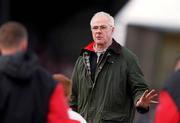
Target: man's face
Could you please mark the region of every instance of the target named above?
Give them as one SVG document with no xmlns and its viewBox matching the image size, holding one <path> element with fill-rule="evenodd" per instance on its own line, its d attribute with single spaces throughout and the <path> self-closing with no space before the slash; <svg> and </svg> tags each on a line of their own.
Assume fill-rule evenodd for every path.
<svg viewBox="0 0 180 123">
<path fill-rule="evenodd" d="M 108 18 L 103 16 L 98 16 L 100 17 L 95 17 L 93 20 L 91 29 L 92 33 L 93 40 L 94 40 L 96 44 L 103 45 L 104 45 L 111 41 L 112 40 L 113 30 L 114 32 L 114 27 L 113 27 L 109 24 L 109 20 Z"/>
</svg>

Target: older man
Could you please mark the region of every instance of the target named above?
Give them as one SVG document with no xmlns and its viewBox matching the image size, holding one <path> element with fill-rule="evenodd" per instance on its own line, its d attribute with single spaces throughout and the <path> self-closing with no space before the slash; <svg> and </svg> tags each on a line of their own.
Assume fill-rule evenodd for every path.
<svg viewBox="0 0 180 123">
<path fill-rule="evenodd" d="M 103 12 L 97 12 L 92 18 L 90 23 L 91 27 L 92 35 L 94 41 L 87 45 L 81 52 L 81 54 L 78 58 L 75 65 L 72 77 L 73 84 L 72 91 L 72 96 L 71 107 L 78 112 L 86 119 L 88 123 L 116 123 L 114 122 L 123 123 L 132 123 L 133 121 L 135 110 L 135 106 L 139 112 L 144 113 L 148 111 L 150 103 L 151 103 L 153 98 L 157 95 L 154 90 L 148 92 L 148 87 L 143 77 L 143 74 L 138 63 L 136 56 L 131 51 L 117 43 L 112 37 L 114 30 L 114 18 L 107 13 Z"/>
</svg>

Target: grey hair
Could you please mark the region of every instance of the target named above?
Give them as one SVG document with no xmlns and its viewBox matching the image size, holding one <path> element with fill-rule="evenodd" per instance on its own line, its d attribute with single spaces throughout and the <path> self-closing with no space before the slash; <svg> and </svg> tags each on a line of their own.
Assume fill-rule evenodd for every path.
<svg viewBox="0 0 180 123">
<path fill-rule="evenodd" d="M 105 12 L 102 11 L 100 12 L 95 13 L 90 22 L 90 25 L 92 28 L 93 24 L 92 26 L 94 18 L 99 16 L 103 16 L 108 18 L 109 20 L 110 27 L 111 26 L 115 27 L 114 26 L 114 18 L 109 14 Z"/>
</svg>

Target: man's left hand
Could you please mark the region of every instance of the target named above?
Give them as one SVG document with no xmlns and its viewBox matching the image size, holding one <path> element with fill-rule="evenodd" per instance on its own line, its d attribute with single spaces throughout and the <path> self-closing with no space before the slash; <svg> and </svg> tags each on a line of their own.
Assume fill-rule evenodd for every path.
<svg viewBox="0 0 180 123">
<path fill-rule="evenodd" d="M 150 91 L 148 90 L 146 90 L 138 101 L 137 100 L 136 107 L 140 107 L 148 109 L 148 107 L 149 107 L 151 103 L 157 103 L 159 102 L 152 100 L 156 97 L 157 97 L 158 94 L 156 93 L 154 89 Z"/>
</svg>

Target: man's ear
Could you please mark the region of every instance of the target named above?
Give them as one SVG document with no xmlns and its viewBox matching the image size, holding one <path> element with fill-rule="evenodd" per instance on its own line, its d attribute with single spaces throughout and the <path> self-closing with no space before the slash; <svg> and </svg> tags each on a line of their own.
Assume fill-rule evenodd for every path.
<svg viewBox="0 0 180 123">
<path fill-rule="evenodd" d="M 26 51 L 28 46 L 28 41 L 25 39 L 23 39 L 21 43 L 20 48 L 24 51 Z"/>
<path fill-rule="evenodd" d="M 180 59 L 176 64 L 174 70 L 176 71 L 180 70 Z"/>
<path fill-rule="evenodd" d="M 114 33 L 115 29 L 115 27 L 112 27 L 112 33 Z"/>
</svg>

